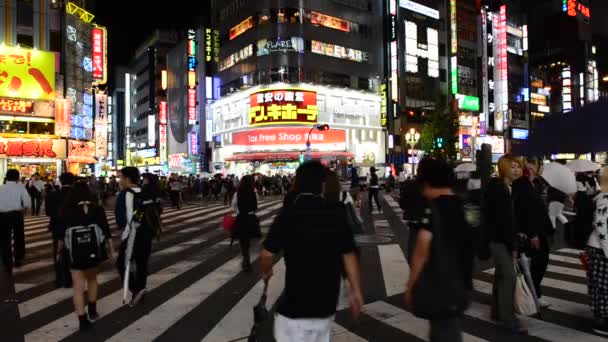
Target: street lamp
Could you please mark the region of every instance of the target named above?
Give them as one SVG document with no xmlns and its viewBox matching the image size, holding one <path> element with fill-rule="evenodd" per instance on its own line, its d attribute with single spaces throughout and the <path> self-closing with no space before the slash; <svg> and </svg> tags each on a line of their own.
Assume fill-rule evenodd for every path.
<svg viewBox="0 0 608 342">
<path fill-rule="evenodd" d="M 320 131 L 326 131 L 330 129 L 329 125 L 325 124 L 316 124 L 314 125 L 313 125 L 309 132 L 307 136 L 306 149 L 306 160 L 311 160 L 311 152 L 312 152 L 310 139 L 312 131 L 316 129 Z"/>
<path fill-rule="evenodd" d="M 411 146 L 412 154 L 412 161 L 411 159 L 412 167 L 412 175 L 415 175 L 415 168 L 414 153 L 414 149 L 416 145 L 420 139 L 420 133 L 419 133 L 413 128 L 411 128 L 405 135 L 406 141 L 409 146 Z"/>
</svg>

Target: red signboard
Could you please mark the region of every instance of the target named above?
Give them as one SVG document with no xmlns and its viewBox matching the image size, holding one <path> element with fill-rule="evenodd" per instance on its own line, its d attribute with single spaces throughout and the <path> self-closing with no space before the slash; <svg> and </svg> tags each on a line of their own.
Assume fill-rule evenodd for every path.
<svg viewBox="0 0 608 342">
<path fill-rule="evenodd" d="M 307 124 L 316 123 L 318 115 L 317 98 L 317 93 L 313 91 L 297 89 L 284 89 L 280 90 L 267 90 L 254 93 L 250 95 L 249 126 L 255 126 L 281 124 Z"/>
<path fill-rule="evenodd" d="M 55 134 L 59 136 L 66 137 L 70 136 L 70 104 L 69 100 L 65 99 L 59 99 L 55 101 Z"/>
<path fill-rule="evenodd" d="M 232 40 L 250 29 L 254 26 L 254 20 L 252 16 L 251 16 L 246 19 L 237 25 L 233 27 L 229 30 L 229 39 Z"/>
<path fill-rule="evenodd" d="M 502 80 L 508 80 L 508 68 L 507 45 L 507 27 L 506 10 L 506 6 L 502 5 L 500 8 L 500 12 L 499 33 L 500 35 L 499 40 L 499 44 L 501 64 L 501 72 Z"/>
<path fill-rule="evenodd" d="M 159 123 L 162 125 L 166 125 L 167 123 L 167 105 L 166 101 L 160 101 L 159 108 Z"/>
<path fill-rule="evenodd" d="M 24 157 L 45 158 L 65 158 L 65 140 L 51 139 L 12 139 L 0 138 L 0 158 Z"/>
<path fill-rule="evenodd" d="M 105 67 L 104 54 L 104 48 L 105 50 L 104 41 L 104 37 L 105 33 L 102 28 L 93 28 L 92 33 L 93 40 L 92 47 L 92 55 L 93 69 L 92 73 L 94 78 L 99 80 L 104 78 Z"/>
<path fill-rule="evenodd" d="M 90 141 L 88 142 L 72 140 L 68 140 L 68 159 L 70 162 L 87 163 L 96 163 L 97 161 L 94 157 L 96 152 L 95 143 Z"/>
<path fill-rule="evenodd" d="M 308 135 L 310 128 L 300 127 L 285 127 L 281 128 L 275 128 L 251 130 L 232 133 L 232 145 L 252 146 L 259 145 L 267 146 L 274 145 L 296 145 L 300 149 L 304 149 L 306 144 Z M 346 138 L 346 131 L 341 130 L 313 131 L 310 137 L 311 146 L 322 144 L 341 144 L 345 146 Z"/>
<path fill-rule="evenodd" d="M 34 111 L 34 101 L 17 99 L 0 98 L 0 112 L 7 113 L 28 114 L 32 114 Z"/>
<path fill-rule="evenodd" d="M 196 90 L 192 89 L 188 89 L 188 118 L 189 124 L 194 124 L 196 121 Z"/>
</svg>

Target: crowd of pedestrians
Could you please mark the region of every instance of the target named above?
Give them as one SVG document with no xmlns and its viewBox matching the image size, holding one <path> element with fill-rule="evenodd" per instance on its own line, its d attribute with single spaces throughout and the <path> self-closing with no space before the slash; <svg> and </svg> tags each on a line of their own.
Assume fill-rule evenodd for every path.
<svg viewBox="0 0 608 342">
<path fill-rule="evenodd" d="M 259 252 L 262 278 L 267 282 L 273 277 L 273 266 L 278 255 L 284 256 L 286 271 L 283 291 L 276 306 L 274 333 L 276 341 L 329 341 L 342 281 L 347 282 L 350 307 L 355 319 L 359 316 L 363 301 L 359 264 L 361 255 L 354 236 L 365 231 L 356 213 L 361 204 L 361 178 L 356 167 L 349 172 L 350 186 L 343 187 L 337 174 L 318 162 L 307 162 L 298 167 L 295 177 L 254 175 L 221 177 L 139 175 L 138 168 L 123 168 L 116 179 L 79 178 L 69 173 L 62 174 L 57 182 L 42 180 L 39 174 L 20 184 L 18 170 L 8 170 L 5 185 L 0 187 L 0 244 L 4 268 L 10 272 L 23 264 L 25 253 L 23 226 L 25 209 L 32 208 L 32 215 L 38 215 L 44 202 L 52 236 L 56 287 L 73 287 L 75 310 L 82 330 L 87 330 L 97 318 L 97 274 L 103 262 L 113 260 L 124 285 L 124 299 L 135 307 L 146 295 L 149 260 L 154 239 L 161 234 L 161 199 L 166 196 L 174 208 L 179 209 L 184 198 L 198 202 L 221 201 L 232 208 L 236 219 L 229 234 L 240 245 L 243 272 L 252 272 L 252 240 L 264 238 Z M 442 159 L 428 158 L 421 160 L 415 178 L 398 177 L 385 184 L 390 187 L 400 186 L 400 203 L 409 228 L 409 240 L 406 247 L 410 271 L 404 290 L 404 305 L 417 316 L 430 321 L 430 342 L 462 341 L 462 317 L 471 299 L 475 258 L 494 264 L 491 317 L 513 335 L 527 335 L 527 328 L 518 316 L 516 283 L 522 268 L 530 273 L 530 287 L 540 308 L 550 306 L 543 298 L 542 282 L 549 263 L 549 255 L 558 228 L 565 228 L 565 242 L 581 250 L 581 258 L 585 264 L 595 333 L 608 335 L 608 168 L 598 174 L 576 174 L 580 190 L 571 198 L 543 180 L 543 162 L 535 158 L 519 158 L 506 155 L 498 160 L 496 174 L 484 185 L 475 172 L 461 189 L 453 167 Z M 264 237 L 256 214 L 261 196 L 284 196 L 283 206 Z M 373 166 L 367 175 L 368 211 L 372 214 L 374 204 L 381 213 L 381 182 Z M 114 208 L 120 243 L 115 250 L 104 207 L 112 194 L 117 194 Z M 575 216 L 571 220 L 561 218 L 566 206 L 572 206 Z M 476 208 L 480 215 L 476 218 L 470 211 Z"/>
</svg>

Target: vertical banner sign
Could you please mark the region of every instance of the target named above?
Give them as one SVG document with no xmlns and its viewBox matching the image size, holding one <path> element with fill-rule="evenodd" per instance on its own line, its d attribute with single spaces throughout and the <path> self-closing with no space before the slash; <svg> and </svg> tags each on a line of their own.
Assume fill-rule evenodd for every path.
<svg viewBox="0 0 608 342">
<path fill-rule="evenodd" d="M 482 83 L 482 111 L 479 116 L 479 135 L 482 137 L 486 136 L 489 107 L 488 95 L 489 89 L 488 82 L 489 84 L 488 71 L 488 43 L 487 45 L 488 34 L 487 25 L 488 21 L 486 9 L 481 9 L 481 37 L 480 41 L 482 54 L 482 80 L 485 80 Z"/>
<path fill-rule="evenodd" d="M 107 102 L 108 96 L 104 94 L 95 94 L 95 157 L 107 157 L 108 139 L 108 127 L 107 106 Z"/>
<path fill-rule="evenodd" d="M 509 122 L 510 119 L 508 113 L 509 110 L 508 105 L 508 62 L 507 39 L 507 26 L 506 9 L 506 5 L 502 5 L 500 8 L 500 56 L 501 64 L 500 62 L 501 81 L 502 85 L 501 88 L 501 99 L 503 116 L 503 120 L 505 125 Z"/>
<path fill-rule="evenodd" d="M 167 105 L 166 101 L 160 101 L 159 106 L 159 124 L 164 125 L 168 124 L 167 123 Z"/>
<path fill-rule="evenodd" d="M 490 113 L 493 113 L 494 121 L 494 131 L 498 133 L 503 132 L 504 127 L 502 97 L 502 82 L 500 48 L 500 17 L 498 13 L 492 13 L 491 20 L 492 35 L 489 38 L 489 42 L 491 39 L 492 57 L 488 63 L 491 71 L 490 75 L 493 75 L 493 79 L 489 83 L 489 107 Z"/>
<path fill-rule="evenodd" d="M 57 99 L 55 102 L 55 135 L 62 137 L 69 137 L 70 133 L 70 101 L 67 99 Z"/>
<path fill-rule="evenodd" d="M 196 34 L 194 29 L 189 29 L 188 32 L 188 78 L 196 80 Z M 189 82 L 188 87 L 188 121 L 189 125 L 195 125 L 197 120 L 196 116 L 196 82 Z"/>
<path fill-rule="evenodd" d="M 190 154 L 193 156 L 195 156 L 199 154 L 198 134 L 195 132 L 190 132 L 189 136 Z"/>
<path fill-rule="evenodd" d="M 152 147 L 156 145 L 156 120 L 155 115 L 148 115 L 148 147 Z"/>
<path fill-rule="evenodd" d="M 107 77 L 107 60 L 106 29 L 101 27 L 96 27 L 92 29 L 92 61 L 93 67 L 92 74 L 97 84 L 105 84 Z"/>
<path fill-rule="evenodd" d="M 167 162 L 167 125 L 162 123 L 159 127 L 159 137 L 160 153 L 160 157 L 161 165 L 165 165 Z"/>
<path fill-rule="evenodd" d="M 381 93 L 381 125 L 382 127 L 386 127 L 387 123 L 387 111 L 388 107 L 387 100 L 387 87 L 386 83 L 383 82 L 380 87 Z"/>
<path fill-rule="evenodd" d="M 389 54 L 390 58 L 390 88 L 391 100 L 396 103 L 400 102 L 399 101 L 398 72 L 398 35 L 395 33 L 397 29 L 397 14 L 398 8 L 396 0 L 389 0 L 390 23 L 391 27 L 389 29 L 391 33 L 390 34 Z M 397 117 L 397 111 L 394 111 L 392 116 Z"/>
<path fill-rule="evenodd" d="M 457 28 L 457 7 L 456 9 L 457 1 L 455 0 L 450 0 L 450 21 L 451 43 L 451 55 L 452 53 L 451 62 L 451 90 L 454 95 L 458 93 L 458 72 L 457 57 L 456 55 L 458 51 Z"/>
</svg>

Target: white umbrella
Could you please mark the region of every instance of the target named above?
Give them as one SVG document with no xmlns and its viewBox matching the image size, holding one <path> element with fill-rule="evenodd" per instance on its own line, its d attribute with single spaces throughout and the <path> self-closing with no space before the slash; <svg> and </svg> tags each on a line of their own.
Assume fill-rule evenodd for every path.
<svg viewBox="0 0 608 342">
<path fill-rule="evenodd" d="M 567 166 L 571 171 L 576 172 L 594 172 L 600 169 L 600 166 L 596 163 L 589 160 L 579 159 L 571 161 L 567 164 Z"/>
<path fill-rule="evenodd" d="M 471 163 L 464 163 L 457 166 L 454 171 L 457 172 L 475 172 L 477 169 L 476 165 Z"/>
<path fill-rule="evenodd" d="M 574 173 L 569 169 L 565 166 L 558 163 L 552 162 L 544 166 L 542 175 L 541 175 L 550 186 L 567 194 L 572 194 L 576 193 L 577 189 L 576 181 Z"/>
</svg>

